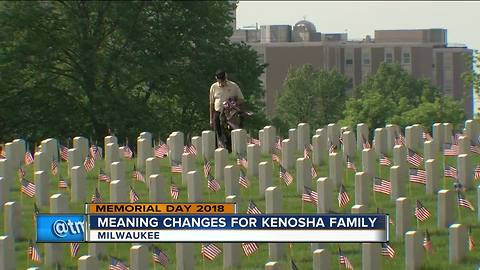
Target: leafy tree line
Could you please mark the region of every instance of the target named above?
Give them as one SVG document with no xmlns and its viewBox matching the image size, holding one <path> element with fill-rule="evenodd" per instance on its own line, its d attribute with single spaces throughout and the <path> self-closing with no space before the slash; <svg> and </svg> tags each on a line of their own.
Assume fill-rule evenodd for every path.
<svg viewBox="0 0 480 270">
<path fill-rule="evenodd" d="M 442 94 L 441 90 L 432 85 L 429 81 L 415 79 L 397 64 L 382 64 L 379 69 L 354 90 L 353 95 L 348 98 L 346 94 L 348 86 L 347 78 L 335 71 L 316 70 L 312 66 L 308 65 L 290 70 L 277 103 L 278 114 L 274 120 L 285 132 L 287 127 L 291 127 L 301 122 L 309 122 L 313 128 L 317 128 L 335 122 L 340 122 L 341 125 L 355 127 L 357 123 L 365 123 L 371 128 L 382 127 L 389 123 L 398 125 L 403 128 L 416 123 L 421 124 L 427 131 L 431 131 L 431 126 L 436 122 L 448 122 L 459 125 L 464 119 L 463 107 L 460 102 Z"/>
<path fill-rule="evenodd" d="M 228 1 L 212 1 L 208 2 L 160 1 L 145 2 L 77 1 L 39 2 L 0 2 L 0 141 L 4 142 L 18 137 L 37 142 L 42 138 L 55 137 L 63 140 L 81 135 L 101 142 L 103 137 L 111 132 L 121 140 L 128 137 L 132 142 L 141 131 L 149 131 L 164 138 L 172 131 L 178 130 L 188 134 L 198 134 L 208 127 L 208 90 L 214 80 L 213 73 L 219 68 L 227 69 L 230 78 L 239 84 L 252 111 L 257 113 L 248 124 L 256 128 L 264 123 L 261 84 L 259 77 L 265 67 L 257 59 L 257 53 L 244 44 L 231 44 L 228 39 L 232 33 L 230 25 L 235 4 Z"/>
</svg>

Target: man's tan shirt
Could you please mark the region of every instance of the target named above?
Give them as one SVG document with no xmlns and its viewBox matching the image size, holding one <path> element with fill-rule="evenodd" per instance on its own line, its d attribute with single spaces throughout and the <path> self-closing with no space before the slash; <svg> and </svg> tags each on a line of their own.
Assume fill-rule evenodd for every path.
<svg viewBox="0 0 480 270">
<path fill-rule="evenodd" d="M 217 82 L 211 85 L 209 98 L 210 104 L 214 104 L 214 110 L 220 112 L 223 110 L 223 102 L 228 100 L 229 98 L 236 97 L 239 99 L 245 100 L 244 99 L 243 95 L 238 85 L 234 82 L 227 80 L 227 84 L 223 87 Z"/>
</svg>

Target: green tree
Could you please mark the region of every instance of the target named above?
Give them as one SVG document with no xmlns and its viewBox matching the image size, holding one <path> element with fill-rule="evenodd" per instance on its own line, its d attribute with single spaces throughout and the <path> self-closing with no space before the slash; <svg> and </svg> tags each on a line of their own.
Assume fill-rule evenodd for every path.
<svg viewBox="0 0 480 270">
<path fill-rule="evenodd" d="M 256 53 L 244 44 L 231 44 L 229 38 L 233 32 L 229 24 L 236 4 L 226 1 L 197 2 L 169 1 L 147 2 L 76 1 L 68 2 L 40 2 L 0 2 L 0 103 L 0 128 L 2 132 L 0 140 L 9 140 L 18 136 L 35 140 L 51 136 L 65 138 L 77 135 L 92 136 L 100 141 L 110 128 L 120 139 L 130 136 L 131 142 L 140 131 L 148 130 L 163 137 L 173 130 L 178 130 L 188 133 L 196 133 L 208 127 L 208 91 L 216 69 L 223 66 L 239 84 L 248 100 L 252 110 L 257 111 L 257 121 L 262 121 L 261 107 L 262 88 L 258 78 L 264 67 L 258 62 Z"/>
<path fill-rule="evenodd" d="M 286 127 L 296 126 L 299 122 L 307 122 L 313 127 L 322 126 L 329 123 L 337 121 L 342 118 L 345 104 L 347 84 L 347 79 L 342 75 L 335 71 L 317 70 L 309 64 L 298 68 L 294 68 L 289 71 L 276 105 L 277 107 L 277 114 L 275 122 L 281 126 Z"/>
<path fill-rule="evenodd" d="M 463 108 L 460 103 L 442 95 L 439 89 L 433 86 L 427 80 L 418 80 L 414 78 L 405 71 L 397 64 L 382 64 L 376 73 L 370 77 L 356 89 L 355 96 L 349 99 L 346 104 L 345 119 L 340 122 L 345 125 L 353 126 L 358 123 L 364 122 L 370 127 L 381 127 L 388 123 L 398 124 L 403 127 L 417 123 L 422 125 L 429 130 L 432 124 L 436 122 L 450 122 L 454 124 L 460 123 L 464 118 Z"/>
</svg>

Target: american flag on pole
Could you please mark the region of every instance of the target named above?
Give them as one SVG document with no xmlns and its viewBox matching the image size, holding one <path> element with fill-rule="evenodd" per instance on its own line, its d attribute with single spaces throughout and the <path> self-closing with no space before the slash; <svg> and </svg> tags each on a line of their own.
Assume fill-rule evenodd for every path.
<svg viewBox="0 0 480 270">
<path fill-rule="evenodd" d="M 384 155 L 382 154 L 381 153 L 379 161 L 380 165 L 387 166 L 392 166 L 392 163 L 389 158 Z"/>
<path fill-rule="evenodd" d="M 293 181 L 293 178 L 288 172 L 281 164 L 280 166 L 280 170 L 279 174 L 280 180 L 281 178 L 288 187 Z"/>
<path fill-rule="evenodd" d="M 468 239 L 469 245 L 469 251 L 473 251 L 474 247 L 474 241 L 471 231 L 471 227 L 469 227 L 469 241 Z"/>
<path fill-rule="evenodd" d="M 473 141 L 472 144 L 470 146 L 470 151 L 477 154 L 480 154 L 480 147 L 475 145 L 474 145 Z"/>
<path fill-rule="evenodd" d="M 430 252 L 431 251 L 433 247 L 428 230 L 426 230 L 425 233 L 424 237 L 423 246 L 427 252 Z"/>
<path fill-rule="evenodd" d="M 475 209 L 471 202 L 469 202 L 463 194 L 459 191 L 457 191 L 457 200 L 459 207 L 462 207 L 470 209 L 471 211 L 475 211 Z"/>
<path fill-rule="evenodd" d="M 453 166 L 445 165 L 444 172 L 444 176 L 447 177 L 448 177 L 452 178 L 457 179 L 458 177 L 457 169 L 454 167 Z"/>
<path fill-rule="evenodd" d="M 311 155 L 311 148 L 309 146 L 305 146 L 304 151 L 304 158 L 306 159 L 310 159 Z"/>
<path fill-rule="evenodd" d="M 80 245 L 79 243 L 70 243 L 70 253 L 71 257 L 76 257 L 79 251 Z"/>
<path fill-rule="evenodd" d="M 109 266 L 109 270 L 129 270 L 129 268 L 121 261 L 117 258 L 113 257 L 111 257 L 111 261 Z"/>
<path fill-rule="evenodd" d="M 198 152 L 197 151 L 196 147 L 192 144 L 191 143 L 185 146 L 184 147 L 184 151 L 185 153 L 189 153 L 195 156 L 196 156 Z"/>
<path fill-rule="evenodd" d="M 340 187 L 338 195 L 338 204 L 340 208 L 342 208 L 346 205 L 347 205 L 350 200 L 350 199 L 346 190 L 343 184 L 341 184 Z"/>
<path fill-rule="evenodd" d="M 418 200 L 416 202 L 415 215 L 418 220 L 423 221 L 428 220 L 426 219 L 430 218 L 431 214 L 428 209 L 424 207 L 422 203 Z"/>
<path fill-rule="evenodd" d="M 407 157 L 407 161 L 412 165 L 416 167 L 420 167 L 422 162 L 423 162 L 423 157 L 422 157 L 417 153 L 413 150 L 412 149 L 408 149 Z"/>
<path fill-rule="evenodd" d="M 403 135 L 402 134 L 398 134 L 398 132 L 395 136 L 394 143 L 396 145 L 405 145 L 405 139 Z"/>
<path fill-rule="evenodd" d="M 220 191 L 221 187 L 218 181 L 210 174 L 207 177 L 207 186 L 211 191 L 216 192 Z"/>
<path fill-rule="evenodd" d="M 476 180 L 480 179 L 480 165 L 477 165 L 476 169 L 475 167 L 474 176 L 475 180 Z"/>
<path fill-rule="evenodd" d="M 152 253 L 153 259 L 155 263 L 159 263 L 161 265 L 165 268 L 167 267 L 169 263 L 169 259 L 167 255 L 161 250 L 157 247 L 154 247 Z"/>
<path fill-rule="evenodd" d="M 68 184 L 66 180 L 67 179 L 65 179 L 61 176 L 59 176 L 58 188 L 68 188 Z"/>
<path fill-rule="evenodd" d="M 333 144 L 330 140 L 329 153 L 336 153 L 337 147 L 337 145 Z"/>
<path fill-rule="evenodd" d="M 395 254 L 395 250 L 387 243 L 382 243 L 381 251 L 381 255 L 391 257 L 389 258 L 394 258 Z"/>
<path fill-rule="evenodd" d="M 346 160 L 346 165 L 347 169 L 352 169 L 350 170 L 356 171 L 356 167 L 352 159 L 347 155 Z"/>
<path fill-rule="evenodd" d="M 246 214 L 262 214 L 262 213 L 255 203 L 254 202 L 250 200 L 249 203 Z"/>
<path fill-rule="evenodd" d="M 279 150 L 283 149 L 282 148 L 282 139 L 279 137 L 277 137 L 275 144 L 275 148 Z"/>
<path fill-rule="evenodd" d="M 281 162 L 280 158 L 277 154 L 273 153 L 275 154 L 272 154 L 272 161 L 275 161 L 279 163 Z"/>
<path fill-rule="evenodd" d="M 134 190 L 131 185 L 130 187 L 129 196 L 130 197 L 130 201 L 131 203 L 135 203 L 139 201 L 139 197 L 135 190 Z"/>
<path fill-rule="evenodd" d="M 51 163 L 51 171 L 52 175 L 55 175 L 53 176 L 57 175 L 58 171 L 58 164 L 56 160 L 54 158 Z"/>
<path fill-rule="evenodd" d="M 102 158 L 102 154 L 98 146 L 96 145 L 92 145 L 89 150 L 90 152 L 90 154 L 96 162 L 96 160 L 101 160 Z"/>
<path fill-rule="evenodd" d="M 59 148 L 60 148 L 59 151 L 60 156 L 63 161 L 67 161 L 68 159 L 68 148 L 62 145 L 60 145 Z"/>
<path fill-rule="evenodd" d="M 339 249 L 339 261 L 340 265 L 344 265 L 347 269 L 353 270 L 354 269 L 353 266 L 348 259 L 344 254 L 340 248 Z"/>
<path fill-rule="evenodd" d="M 311 176 L 312 178 L 316 178 L 318 175 L 316 170 L 312 164 L 311 171 Z"/>
<path fill-rule="evenodd" d="M 214 244 L 212 243 L 208 244 L 202 244 L 201 253 L 201 255 L 208 259 L 208 260 L 213 261 L 216 257 L 222 253 L 221 249 Z"/>
<path fill-rule="evenodd" d="M 426 171 L 425 171 L 421 169 L 409 169 L 409 176 L 410 182 L 422 184 L 426 185 Z"/>
<path fill-rule="evenodd" d="M 27 150 L 25 153 L 24 159 L 25 165 L 29 165 L 33 163 L 34 161 L 34 159 L 30 151 Z"/>
<path fill-rule="evenodd" d="M 390 195 L 392 191 L 391 184 L 390 182 L 385 180 L 378 177 L 374 177 L 373 186 L 373 191 L 385 194 Z"/>
<path fill-rule="evenodd" d="M 205 177 L 207 177 L 210 172 L 212 168 L 210 161 L 208 161 L 205 157 L 204 159 L 204 163 L 203 168 Z"/>
<path fill-rule="evenodd" d="M 95 159 L 93 158 L 89 155 L 88 154 L 84 162 L 84 167 L 87 172 L 91 171 L 94 168 L 95 164 Z"/>
<path fill-rule="evenodd" d="M 36 188 L 35 184 L 23 178 L 21 181 L 21 192 L 28 196 L 32 198 L 35 196 Z"/>
<path fill-rule="evenodd" d="M 171 173 L 182 173 L 182 166 L 181 162 L 173 160 L 172 159 L 171 169 Z"/>
<path fill-rule="evenodd" d="M 422 136 L 425 141 L 432 141 L 433 139 L 429 132 L 423 132 Z"/>
<path fill-rule="evenodd" d="M 454 144 L 445 143 L 443 147 L 443 152 L 444 156 L 457 156 L 459 153 L 459 149 L 458 145 Z"/>
<path fill-rule="evenodd" d="M 133 157 L 133 152 L 128 145 L 125 145 L 123 149 L 123 154 L 124 158 L 128 159 L 132 159 Z"/>
<path fill-rule="evenodd" d="M 170 187 L 170 193 L 172 200 L 177 200 L 179 195 L 179 191 L 178 187 L 174 184 L 172 183 Z"/>
<path fill-rule="evenodd" d="M 246 189 L 250 186 L 250 182 L 249 180 L 243 171 L 244 170 L 240 170 L 239 183 L 242 187 Z"/>
<path fill-rule="evenodd" d="M 257 251 L 259 247 L 258 246 L 257 244 L 253 242 L 248 242 L 250 243 L 242 243 L 242 248 L 244 252 L 244 253 L 247 257 L 251 255 Z"/>
<path fill-rule="evenodd" d="M 92 196 L 91 203 L 101 203 L 102 201 L 101 195 L 98 190 L 98 188 L 96 188 L 94 194 Z"/>
<path fill-rule="evenodd" d="M 260 145 L 260 140 L 256 139 L 252 137 L 250 137 L 250 139 L 249 143 L 251 144 Z"/>
<path fill-rule="evenodd" d="M 318 204 L 318 193 L 310 188 L 306 186 L 304 186 L 304 191 L 302 195 L 302 201 L 309 203 Z"/>
<path fill-rule="evenodd" d="M 140 171 L 138 171 L 134 163 L 134 166 L 132 174 L 133 179 L 137 181 L 145 183 L 145 178 Z"/>
<path fill-rule="evenodd" d="M 162 158 L 163 158 L 168 155 L 168 151 L 169 149 L 167 144 L 166 144 L 162 141 L 160 141 L 158 145 L 154 147 L 154 153 L 155 157 Z"/>
<path fill-rule="evenodd" d="M 29 259 L 35 262 L 41 262 L 41 258 L 40 251 L 39 251 L 37 246 L 33 244 L 33 243 L 31 240 L 28 248 L 27 251 Z"/>
<path fill-rule="evenodd" d="M 110 182 L 110 177 L 101 169 L 100 169 L 98 177 L 98 180 L 101 181 Z"/>
<path fill-rule="evenodd" d="M 366 138 L 362 136 L 362 143 L 363 149 L 370 149 L 371 147 L 370 143 L 369 142 Z"/>
<path fill-rule="evenodd" d="M 245 157 L 238 155 L 237 156 L 237 165 L 242 166 L 245 168 L 249 167 L 248 166 L 248 162 L 246 158 L 245 160 Z"/>
<path fill-rule="evenodd" d="M 24 178 L 26 174 L 24 169 L 21 167 L 18 169 L 18 173 L 19 179 L 20 179 Z"/>
</svg>

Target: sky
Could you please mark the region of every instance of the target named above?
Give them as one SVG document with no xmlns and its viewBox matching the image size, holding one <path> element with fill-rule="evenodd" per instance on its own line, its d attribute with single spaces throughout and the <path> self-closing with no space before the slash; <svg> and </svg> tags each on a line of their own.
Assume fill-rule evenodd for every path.
<svg viewBox="0 0 480 270">
<path fill-rule="evenodd" d="M 363 39 L 367 34 L 374 38 L 374 30 L 444 28 L 448 30 L 447 35 L 448 43 L 462 43 L 473 49 L 480 49 L 480 2 L 452 1 L 448 2 L 420 1 L 411 2 L 405 1 L 390 1 L 386 2 L 372 1 L 357 1 L 353 2 L 341 1 L 255 1 L 239 1 L 236 15 L 238 28 L 245 26 L 280 24 L 293 25 L 304 18 L 313 23 L 318 31 L 326 33 L 333 32 L 348 32 L 348 39 Z"/>
</svg>

